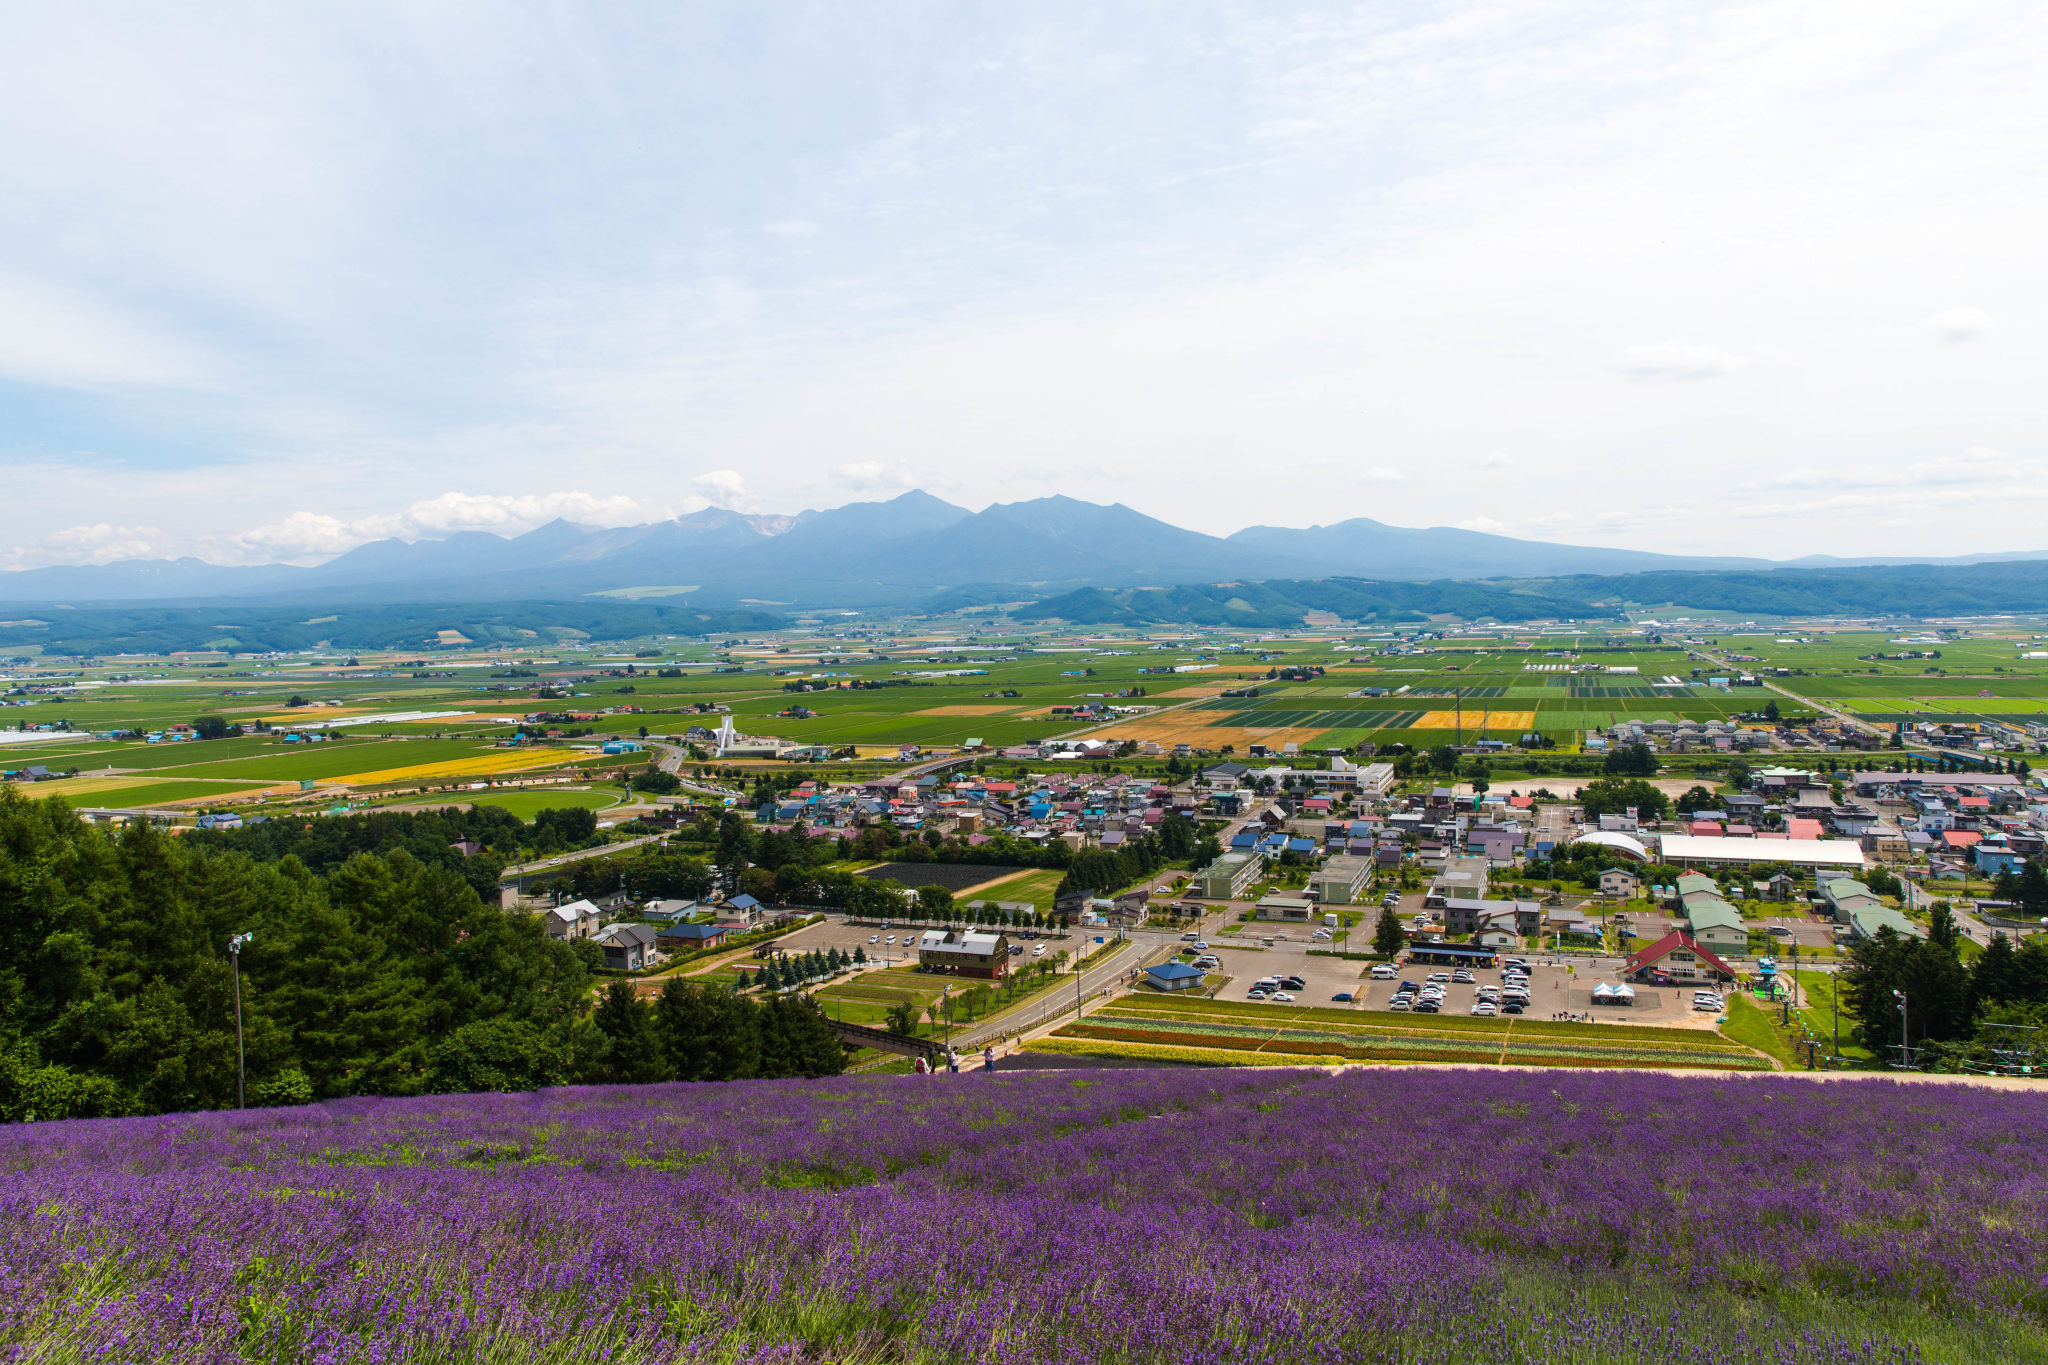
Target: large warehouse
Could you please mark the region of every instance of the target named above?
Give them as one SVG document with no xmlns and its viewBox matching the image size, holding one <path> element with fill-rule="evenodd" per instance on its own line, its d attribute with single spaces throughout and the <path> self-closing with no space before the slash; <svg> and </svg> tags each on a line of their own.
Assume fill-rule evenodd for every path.
<svg viewBox="0 0 2048 1365">
<path fill-rule="evenodd" d="M 1788 840 L 1667 834 L 1660 836 L 1661 858 L 1664 863 L 1685 867 L 1743 867 L 1760 863 L 1781 863 L 1812 872 L 1860 871 L 1865 865 L 1865 856 L 1858 842 L 1847 840 Z"/>
</svg>

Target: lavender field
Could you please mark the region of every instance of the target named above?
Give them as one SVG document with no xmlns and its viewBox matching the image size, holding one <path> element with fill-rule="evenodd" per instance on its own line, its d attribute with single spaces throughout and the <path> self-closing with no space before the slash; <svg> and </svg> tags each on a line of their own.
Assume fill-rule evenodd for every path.
<svg viewBox="0 0 2048 1365">
<path fill-rule="evenodd" d="M 2041 1359 L 2048 1305 L 2048 1187 L 2040 1154 L 2048 1097 L 1955 1087 L 1631 1075 L 1378 1071 L 1153 1071 L 707 1084 L 333 1103 L 298 1109 L 26 1125 L 0 1130 L 0 1343 L 13 1361 L 441 1361 L 1536 1362 L 1848 1362 Z"/>
</svg>

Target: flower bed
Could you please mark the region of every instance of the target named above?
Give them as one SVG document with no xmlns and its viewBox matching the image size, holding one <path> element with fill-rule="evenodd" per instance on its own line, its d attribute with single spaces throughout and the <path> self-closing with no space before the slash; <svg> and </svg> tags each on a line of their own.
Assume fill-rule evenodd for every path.
<svg viewBox="0 0 2048 1365">
<path fill-rule="evenodd" d="M 1080 1055 L 1144 1045 L 1152 1058 L 1243 1067 L 582 1088 L 0 1128 L 0 1351 L 7 1359 L 193 1365 L 541 1360 L 560 1365 L 843 1361 L 908 1365 L 1538 1365 L 1976 1365 L 2048 1358 L 2047 1094 L 1860 1080 L 1323 1067 L 1319 1057 L 1077 1039 L 1039 1045 Z"/>
</svg>

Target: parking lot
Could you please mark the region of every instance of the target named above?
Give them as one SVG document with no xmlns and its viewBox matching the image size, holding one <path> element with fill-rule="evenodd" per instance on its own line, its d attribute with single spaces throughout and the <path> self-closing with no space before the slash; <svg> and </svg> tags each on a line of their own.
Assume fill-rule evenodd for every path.
<svg viewBox="0 0 2048 1365">
<path fill-rule="evenodd" d="M 1532 954 L 1529 958 L 1529 1001 L 1518 1018 L 1546 1020 L 1563 1013 L 1600 1022 L 1631 1023 L 1673 1027 L 1711 1028 L 1718 1012 L 1693 1010 L 1691 987 L 1637 987 L 1633 1006 L 1595 1005 L 1591 999 L 1594 985 L 1617 980 L 1611 968 L 1603 971 L 1585 964 L 1556 966 Z M 1455 974 L 1456 968 L 1423 964 L 1402 964 L 1392 980 L 1368 980 L 1362 1009 L 1390 1010 L 1395 993 L 1402 980 L 1425 984 L 1435 973 Z M 1470 1016 L 1481 987 L 1501 987 L 1504 973 L 1499 969 L 1472 969 L 1473 982 L 1445 981 L 1441 1013 Z"/>
</svg>

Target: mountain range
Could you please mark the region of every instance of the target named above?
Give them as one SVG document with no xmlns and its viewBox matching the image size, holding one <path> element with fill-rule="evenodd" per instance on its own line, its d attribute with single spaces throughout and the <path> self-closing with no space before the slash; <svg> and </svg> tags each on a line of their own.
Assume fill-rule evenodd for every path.
<svg viewBox="0 0 2048 1365">
<path fill-rule="evenodd" d="M 466 531 L 441 539 L 367 543 L 319 566 L 219 566 L 190 558 L 42 568 L 0 574 L 0 602 L 48 605 L 212 600 L 362 602 L 646 600 L 720 609 L 938 607 L 1038 600 L 1081 589 L 1211 583 L 1230 580 L 1356 577 L 1409 582 L 1699 571 L 1750 571 L 1894 564 L 1967 564 L 2048 558 L 2048 551 L 1935 558 L 1904 556 L 1848 560 L 1816 555 L 1793 561 L 1672 555 L 1532 541 L 1450 527 L 1402 528 L 1363 518 L 1301 529 L 1254 525 L 1223 538 L 1186 530 L 1128 508 L 1054 496 L 971 511 L 914 489 L 893 499 L 788 515 L 747 514 L 716 507 L 670 520 L 617 529 L 558 520 L 513 538 Z"/>
</svg>

